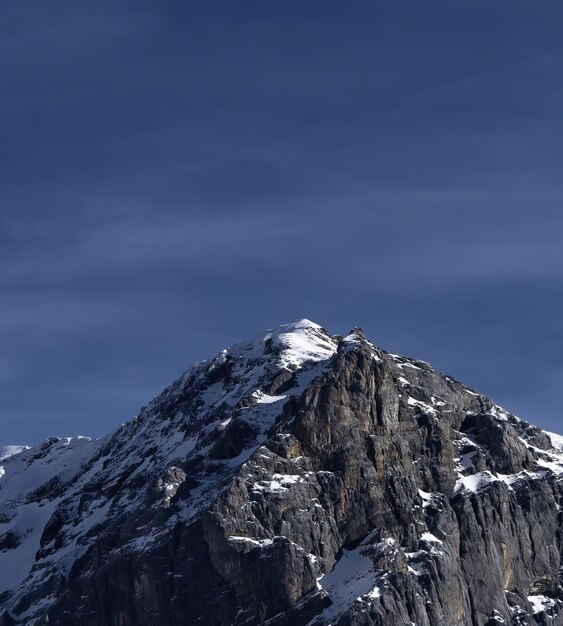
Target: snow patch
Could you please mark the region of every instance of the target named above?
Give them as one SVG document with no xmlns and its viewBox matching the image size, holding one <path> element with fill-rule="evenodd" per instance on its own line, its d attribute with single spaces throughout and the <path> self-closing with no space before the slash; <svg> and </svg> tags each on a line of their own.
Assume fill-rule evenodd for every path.
<svg viewBox="0 0 563 626">
<path fill-rule="evenodd" d="M 408 397 L 408 405 L 417 407 L 423 410 L 423 412 L 434 415 L 436 415 L 436 409 L 432 406 L 422 401 L 415 399 L 411 397 Z"/>
<path fill-rule="evenodd" d="M 262 339 L 263 343 L 270 342 L 281 349 L 279 363 L 283 367 L 287 367 L 293 370 L 302 366 L 307 362 L 317 362 L 329 359 L 337 351 L 337 343 L 317 324 L 306 319 L 283 325 L 276 329 L 267 333 Z"/>
<path fill-rule="evenodd" d="M 457 480 L 451 495 L 457 495 L 458 493 L 465 492 L 478 493 L 488 487 L 493 483 L 501 480 L 488 471 L 483 471 L 467 476 L 462 476 Z"/>
<path fill-rule="evenodd" d="M 369 599 L 380 598 L 381 592 L 377 584 L 380 575 L 375 571 L 372 560 L 362 552 L 366 550 L 365 544 L 353 550 L 344 550 L 340 558 L 336 563 L 331 571 L 317 579 L 318 588 L 324 590 L 329 597 L 332 604 L 321 614 L 324 621 L 332 619 L 356 601 L 365 597 Z"/>
<path fill-rule="evenodd" d="M 257 400 L 257 404 L 269 404 L 277 402 L 286 398 L 286 395 L 273 396 L 266 394 L 260 390 L 256 390 L 252 395 Z"/>
<path fill-rule="evenodd" d="M 427 571 L 422 564 L 423 563 L 413 561 L 409 561 L 408 564 L 408 571 L 415 575 L 416 577 L 421 576 L 427 573 Z"/>
<path fill-rule="evenodd" d="M 419 488 L 418 492 L 423 502 L 423 508 L 425 508 L 431 505 L 434 498 L 434 496 L 432 493 L 426 492 L 420 489 Z"/>
<path fill-rule="evenodd" d="M 29 449 L 30 446 L 21 445 L 10 445 L 6 446 L 0 446 L 0 462 L 8 458 L 16 455 L 25 450 Z"/>
<path fill-rule="evenodd" d="M 532 606 L 534 615 L 557 606 L 556 601 L 544 595 L 531 595 L 526 597 Z"/>
<path fill-rule="evenodd" d="M 563 436 L 552 432 L 547 431 L 543 431 L 550 437 L 551 441 L 554 449 L 558 451 L 559 452 L 563 452 Z"/>
<path fill-rule="evenodd" d="M 240 536 L 228 536 L 229 541 L 247 544 L 253 546 L 262 548 L 270 545 L 273 543 L 273 539 L 262 539 L 260 540 L 252 538 Z"/>
<path fill-rule="evenodd" d="M 272 480 L 268 481 L 264 481 L 256 482 L 251 489 L 256 492 L 264 491 L 267 492 L 281 492 L 286 491 L 293 485 L 297 483 L 304 482 L 304 478 L 298 475 L 288 474 L 280 474 L 276 473 L 272 475 Z"/>
</svg>

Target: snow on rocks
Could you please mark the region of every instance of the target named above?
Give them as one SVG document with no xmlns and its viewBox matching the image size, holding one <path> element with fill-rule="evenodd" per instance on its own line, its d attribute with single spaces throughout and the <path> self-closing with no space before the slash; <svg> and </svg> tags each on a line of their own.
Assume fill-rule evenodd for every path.
<svg viewBox="0 0 563 626">
<path fill-rule="evenodd" d="M 436 415 L 436 409 L 432 406 L 424 402 L 409 396 L 408 399 L 408 405 L 413 406 L 420 409 L 425 413 L 433 415 Z"/>
<path fill-rule="evenodd" d="M 500 481 L 500 479 L 489 471 L 482 471 L 467 476 L 463 476 L 458 479 L 452 492 L 452 496 L 458 495 L 460 493 L 465 492 L 478 493 L 491 485 L 492 483 Z"/>
<path fill-rule="evenodd" d="M 432 543 L 443 544 L 443 541 L 437 538 L 436 536 L 429 532 L 426 532 L 422 534 L 420 538 L 424 541 Z"/>
<path fill-rule="evenodd" d="M 557 601 L 544 595 L 539 594 L 537 595 L 531 595 L 527 597 L 528 602 L 532 605 L 533 614 L 538 614 L 557 606 Z"/>
<path fill-rule="evenodd" d="M 18 588 L 28 576 L 36 561 L 44 528 L 64 496 L 64 485 L 75 477 L 85 460 L 90 457 L 98 443 L 85 437 L 68 438 L 52 438 L 37 446 L 23 450 L 3 461 L 4 473 L 0 478 L 0 510 L 2 514 L 0 521 L 0 537 L 10 534 L 16 538 L 13 547 L 0 553 L 0 592 Z"/>
<path fill-rule="evenodd" d="M 320 499 L 322 477 L 336 480 L 338 473 L 314 467 L 305 455 L 280 460 L 271 444 L 277 429 L 294 419 L 291 407 L 310 383 L 328 371 L 334 356 L 369 344 L 357 330 L 343 338 L 331 336 L 315 323 L 303 320 L 263 333 L 254 339 L 221 351 L 214 359 L 196 364 L 132 419 L 98 442 L 80 438 L 54 439 L 28 450 L 0 449 L 0 540 L 5 536 L 8 549 L 0 551 L 0 592 L 18 588 L 21 595 L 55 573 L 65 575 L 112 519 L 127 519 L 128 525 L 116 553 L 129 555 L 148 549 L 176 524 L 186 525 L 201 511 L 236 483 L 238 468 L 244 468 L 242 493 L 257 504 L 285 506 L 295 494 L 306 494 L 310 501 Z M 430 520 L 446 495 L 417 490 L 423 506 L 415 495 L 418 484 L 430 490 L 443 487 L 421 479 L 412 486 L 418 517 L 411 537 L 401 546 L 389 537 L 373 544 L 371 534 L 359 546 L 332 553 L 328 561 L 314 543 L 300 548 L 318 575 L 338 555 L 334 568 L 317 579 L 319 595 L 325 594 L 332 604 L 319 617 L 329 622 L 357 603 L 374 606 L 384 596 L 391 565 L 423 588 L 424 576 L 451 548 L 448 537 Z M 409 407 L 413 430 L 435 424 L 449 412 L 470 415 L 470 409 L 485 410 L 487 399 L 436 373 L 426 363 L 378 351 L 372 346 L 373 359 L 391 367 L 390 394 L 401 394 L 400 410 Z M 485 463 L 487 450 L 466 435 L 458 433 L 457 481 L 451 495 L 472 496 L 499 482 L 516 489 L 517 481 L 563 473 L 563 438 L 550 434 L 553 450 L 538 449 L 523 439 L 537 461 L 537 471 L 506 475 L 492 472 Z M 267 557 L 281 539 L 271 529 L 264 532 L 241 525 L 225 533 L 227 541 L 241 553 L 261 549 Z M 491 403 L 490 416 L 511 429 L 512 415 Z M 42 604 L 32 605 L 18 617 L 29 621 L 52 600 L 47 595 Z M 326 505 L 318 501 L 310 506 L 318 516 Z M 533 607 L 546 603 L 537 596 L 529 596 Z M 17 594 L 10 599 L 10 607 L 17 606 Z M 421 447 L 411 451 L 420 460 Z M 296 455 L 309 454 L 296 446 Z"/>
<path fill-rule="evenodd" d="M 6 446 L 0 446 L 0 462 L 23 451 L 29 449 L 30 446 L 18 445 L 10 445 Z"/>
<path fill-rule="evenodd" d="M 0 447 L 0 537 L 10 549 L 0 550 L 0 593 L 17 589 L 20 594 L 36 585 L 51 572 L 66 572 L 87 547 L 88 534 L 96 527 L 121 514 L 139 515 L 139 537 L 134 537 L 118 550 L 143 550 L 172 524 L 181 519 L 189 520 L 221 490 L 228 486 L 228 478 L 261 447 L 287 399 L 300 393 L 313 379 L 321 374 L 339 346 L 340 341 L 309 320 L 301 320 L 266 332 L 249 342 L 241 342 L 221 352 L 209 362 L 199 362 L 156 398 L 132 421 L 124 423 L 104 439 L 92 441 L 85 438 L 53 438 L 28 450 L 18 446 Z M 255 485 L 255 489 L 282 493 L 303 479 L 294 475 L 274 474 L 271 478 Z M 188 502 L 176 502 L 175 495 L 187 475 L 178 467 L 192 461 L 191 479 L 194 483 Z M 150 520 L 160 511 L 169 511 L 157 527 L 151 527 Z M 45 531 L 50 526 L 57 528 L 58 548 Z M 224 439 L 225 451 L 213 452 Z M 213 454 L 222 460 L 212 463 Z M 17 594 L 10 603 L 16 604 Z M 143 504 L 148 497 L 150 506 Z"/>
<path fill-rule="evenodd" d="M 252 487 L 253 491 L 281 492 L 285 491 L 295 484 L 300 482 L 304 482 L 304 478 L 298 475 L 288 474 L 280 474 L 274 473 L 272 476 L 272 480 L 268 481 L 254 483 Z"/>
<path fill-rule="evenodd" d="M 425 508 L 432 505 L 435 499 L 435 495 L 431 493 L 423 491 L 424 490 L 419 489 L 418 491 L 419 495 L 422 500 L 423 504 L 422 503 L 423 508 Z"/>
<path fill-rule="evenodd" d="M 318 588 L 323 590 L 331 600 L 331 606 L 326 609 L 321 617 L 322 620 L 329 620 L 333 618 L 357 601 L 361 601 L 364 596 L 370 599 L 380 598 L 381 592 L 377 582 L 381 575 L 374 570 L 373 562 L 371 558 L 365 554 L 366 546 L 364 545 L 352 550 L 344 550 L 340 558 L 335 564 L 332 570 L 317 579 Z"/>
<path fill-rule="evenodd" d="M 554 449 L 558 451 L 563 453 L 563 436 L 552 432 L 547 431 L 543 431 L 550 437 L 551 441 Z"/>
<path fill-rule="evenodd" d="M 229 536 L 228 540 L 232 542 L 245 544 L 251 547 L 256 547 L 263 548 L 272 545 L 273 541 L 272 539 L 262 539 L 260 540 L 248 537 L 238 536 Z"/>
</svg>

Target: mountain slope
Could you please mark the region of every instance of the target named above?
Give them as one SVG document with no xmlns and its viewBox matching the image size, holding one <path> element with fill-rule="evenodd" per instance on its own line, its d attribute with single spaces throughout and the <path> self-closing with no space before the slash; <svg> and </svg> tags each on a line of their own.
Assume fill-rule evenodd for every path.
<svg viewBox="0 0 563 626">
<path fill-rule="evenodd" d="M 236 345 L 208 362 L 198 363 L 130 421 L 102 440 L 54 439 L 3 460 L 0 487 L 0 624 L 165 625 L 195 624 L 346 625 L 404 624 L 429 625 L 562 624 L 560 476 L 563 472 L 562 440 L 514 417 L 477 392 L 417 361 L 377 350 L 357 329 L 345 337 L 334 336 L 304 319 Z"/>
</svg>

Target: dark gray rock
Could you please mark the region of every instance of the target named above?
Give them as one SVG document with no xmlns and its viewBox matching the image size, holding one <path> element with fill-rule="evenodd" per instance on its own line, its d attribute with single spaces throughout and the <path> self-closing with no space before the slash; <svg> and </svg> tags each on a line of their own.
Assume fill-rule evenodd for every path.
<svg viewBox="0 0 563 626">
<path fill-rule="evenodd" d="M 0 624 L 79 624 L 83 626 L 173 626 L 177 625 L 362 626 L 475 626 L 563 624 L 562 551 L 561 515 L 563 460 L 547 434 L 497 407 L 493 402 L 422 362 L 377 351 L 356 328 L 346 338 L 332 337 L 314 324 L 302 323 L 280 329 L 250 344 L 236 347 L 180 378 L 133 421 L 98 446 L 72 480 L 76 493 L 60 477 L 33 494 L 36 499 L 62 498 L 42 530 L 41 551 L 22 589 L 4 594 Z M 65 571 L 55 557 L 73 547 L 74 552 Z M 47 455 L 55 440 L 31 455 Z"/>
</svg>

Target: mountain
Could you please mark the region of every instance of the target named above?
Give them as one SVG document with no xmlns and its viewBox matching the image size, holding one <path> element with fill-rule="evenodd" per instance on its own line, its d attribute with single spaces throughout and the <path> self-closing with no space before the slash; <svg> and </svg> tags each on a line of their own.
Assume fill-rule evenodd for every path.
<svg viewBox="0 0 563 626">
<path fill-rule="evenodd" d="M 0 474 L 0 625 L 163 626 L 323 626 L 428 626 L 563 625 L 562 551 L 563 439 L 517 418 L 480 393 L 435 370 L 427 363 L 385 352 L 372 345 L 357 328 L 342 338 L 304 320 L 283 326 L 225 350 L 211 360 L 198 363 L 126 423 L 101 440 L 56 437 L 2 459 Z"/>
</svg>

